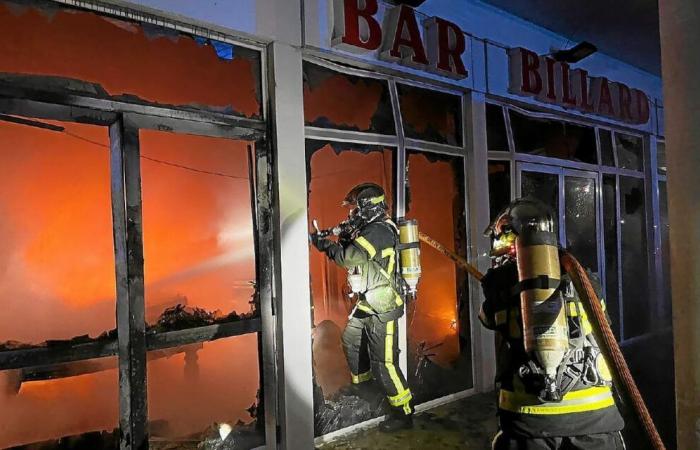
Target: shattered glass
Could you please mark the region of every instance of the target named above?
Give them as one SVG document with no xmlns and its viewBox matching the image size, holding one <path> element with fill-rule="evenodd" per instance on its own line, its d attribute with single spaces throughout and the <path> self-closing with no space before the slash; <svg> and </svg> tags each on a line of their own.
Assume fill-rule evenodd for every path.
<svg viewBox="0 0 700 450">
<path fill-rule="evenodd" d="M 605 166 L 615 167 L 614 150 L 612 140 L 612 131 L 604 129 L 598 129 L 599 135 L 602 164 L 607 165 Z"/>
<path fill-rule="evenodd" d="M 116 356 L 48 366 L 42 366 L 13 370 L 0 371 L 0 448 L 4 448 L 47 441 L 41 448 L 73 448 L 118 449 L 118 434 L 111 432 L 118 427 L 119 415 L 119 382 Z M 55 440 L 61 438 L 62 447 Z"/>
<path fill-rule="evenodd" d="M 504 209 L 511 202 L 511 188 L 510 161 L 489 160 L 488 165 L 489 191 L 489 198 L 490 222 L 495 219 L 496 215 Z"/>
<path fill-rule="evenodd" d="M 618 160 L 618 167 L 626 169 L 639 170 L 640 172 L 643 168 L 643 141 L 641 137 L 623 134 L 615 132 L 615 144 Z"/>
<path fill-rule="evenodd" d="M 77 335 L 97 336 L 104 331 L 115 327 L 115 301 L 116 297 L 110 185 L 109 139 L 107 129 L 103 127 L 54 121 L 36 122 L 51 125 L 53 130 L 4 121 L 0 122 L 0 178 L 0 206 L 3 243 L 0 250 L 0 289 L 3 305 L 0 309 L 0 342 L 11 340 L 29 345 L 48 340 L 68 339 Z"/>
<path fill-rule="evenodd" d="M 461 147 L 463 144 L 461 102 L 461 97 L 455 95 L 397 83 L 401 114 L 403 122 L 405 137 Z"/>
<path fill-rule="evenodd" d="M 523 153 L 583 162 L 597 165 L 597 149 L 594 128 L 561 121 L 524 115 L 514 110 L 510 110 L 510 118 L 515 146 L 515 151 Z"/>
<path fill-rule="evenodd" d="M 254 118 L 262 118 L 261 83 L 261 56 L 259 52 L 222 42 L 185 35 L 170 29 L 102 16 L 91 12 L 57 6 L 53 3 L 35 1 L 20 3 L 1 0 L 0 8 L 0 73 L 20 74 L 29 77 L 42 77 L 42 88 L 50 88 L 68 79 L 94 83 L 96 96 L 115 96 L 123 100 L 200 109 Z"/>
<path fill-rule="evenodd" d="M 395 134 L 395 125 L 387 81 L 371 78 L 366 78 L 342 73 L 308 62 L 303 63 L 304 116 L 306 125 L 324 128 L 331 128 L 391 135 Z"/>
<path fill-rule="evenodd" d="M 443 255 L 430 247 L 422 245 L 421 254 L 422 275 L 418 287 L 417 298 L 407 304 L 408 370 L 408 381 L 416 403 L 421 403 L 468 389 L 472 387 L 471 329 L 468 289 L 468 274 Z M 418 229 L 452 250 L 466 259 L 467 254 L 463 159 L 420 152 L 410 151 L 407 158 L 408 173 L 407 206 L 406 218 L 418 220 Z"/>
<path fill-rule="evenodd" d="M 202 310 L 213 320 L 234 319 L 241 315 L 255 316 L 258 310 L 255 300 L 255 256 L 248 160 L 248 142 L 218 138 L 141 130 L 140 135 L 143 215 L 144 275 L 145 281 L 146 321 L 153 324 L 167 308 L 186 307 L 193 311 Z"/>
<path fill-rule="evenodd" d="M 621 338 L 619 283 L 618 237 L 617 232 L 618 222 L 616 202 L 616 176 L 604 174 L 603 179 L 603 232 L 605 251 L 606 285 L 606 298 L 607 312 L 611 321 L 611 327 L 617 339 Z"/>
<path fill-rule="evenodd" d="M 624 326 L 624 338 L 627 339 L 651 331 L 651 315 L 649 297 L 646 217 L 644 179 L 620 176 L 620 226 L 622 257 L 622 283 Z"/>
<path fill-rule="evenodd" d="M 596 183 L 594 179 L 571 176 L 565 176 L 564 180 L 565 210 L 566 246 L 585 268 L 597 274 L 598 270 L 597 238 Z"/>
<path fill-rule="evenodd" d="M 166 443 L 191 442 L 198 443 L 208 449 L 229 450 L 249 449 L 264 445 L 264 416 L 258 420 L 260 379 L 259 373 L 258 336 L 253 333 L 240 336 L 168 349 L 147 352 L 149 434 L 152 443 Z"/>
<path fill-rule="evenodd" d="M 494 104 L 486 103 L 486 110 L 487 136 L 487 145 L 488 151 L 499 151 L 508 152 L 509 148 L 507 134 L 503 112 L 503 107 Z"/>
<path fill-rule="evenodd" d="M 373 383 L 364 383 L 361 391 L 355 392 L 350 389 L 351 375 L 342 349 L 341 335 L 354 304 L 347 287 L 347 272 L 333 263 L 322 253 L 310 248 L 311 305 L 314 329 L 312 330 L 314 383 L 315 387 L 314 403 L 316 435 L 322 435 L 385 414 L 384 396 Z M 391 210 L 393 203 L 394 168 L 394 149 L 377 146 L 307 140 L 306 148 L 309 179 L 308 184 L 309 223 L 316 219 L 321 229 L 330 228 L 347 218 L 348 212 L 341 204 L 348 191 L 356 185 L 365 182 L 375 182 L 385 189 L 387 201 Z"/>
</svg>

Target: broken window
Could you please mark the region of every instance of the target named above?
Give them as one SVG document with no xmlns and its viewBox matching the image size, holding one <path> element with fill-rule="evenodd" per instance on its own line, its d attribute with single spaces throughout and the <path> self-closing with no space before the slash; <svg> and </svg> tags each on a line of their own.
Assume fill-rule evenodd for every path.
<svg viewBox="0 0 700 450">
<path fill-rule="evenodd" d="M 125 100 L 187 107 L 257 118 L 262 117 L 260 53 L 240 46 L 194 37 L 156 26 L 101 16 L 90 12 L 62 7 L 53 2 L 2 0 L 0 6 L 0 80 L 10 74 L 21 75 L 42 89 L 63 88 L 97 97 L 120 96 Z"/>
<path fill-rule="evenodd" d="M 0 292 L 3 304 L 0 310 L 0 350 L 20 345 L 37 344 L 47 340 L 67 339 L 80 335 L 98 336 L 104 332 L 115 328 L 115 281 L 110 182 L 109 138 L 106 128 L 72 123 L 36 121 L 19 118 L 27 123 L 15 123 L 0 119 L 0 206 L 3 243 L 0 249 Z"/>
<path fill-rule="evenodd" d="M 401 114 L 403 122 L 405 137 L 461 147 L 463 145 L 462 130 L 461 97 L 456 95 L 441 92 L 397 83 Z"/>
<path fill-rule="evenodd" d="M 308 62 L 303 63 L 304 115 L 306 125 L 324 128 L 332 128 L 381 134 L 395 134 L 394 120 L 387 81 L 373 78 L 368 78 L 342 73 Z"/>
<path fill-rule="evenodd" d="M 564 180 L 564 196 L 566 240 L 566 247 L 580 262 L 586 268 L 595 273 L 599 272 L 598 261 L 598 244 L 596 198 L 597 188 L 595 178 L 565 175 Z"/>
<path fill-rule="evenodd" d="M 612 142 L 612 131 L 604 129 L 598 129 L 599 135 L 600 145 L 602 164 L 607 165 L 605 166 L 615 167 L 614 150 Z"/>
<path fill-rule="evenodd" d="M 146 319 L 149 324 L 158 326 L 159 331 L 205 325 L 211 320 L 218 321 L 237 320 L 259 314 L 253 300 L 255 273 L 254 233 L 252 219 L 248 155 L 248 142 L 227 139 L 142 130 L 140 136 L 143 213 L 143 230 Z"/>
<path fill-rule="evenodd" d="M 626 339 L 646 333 L 650 331 L 650 322 L 648 273 L 646 215 L 644 188 L 644 179 L 624 176 L 620 176 L 619 194 L 620 198 L 620 223 L 622 278 L 622 284 L 624 324 L 624 338 Z"/>
<path fill-rule="evenodd" d="M 531 196 L 547 205 L 551 210 L 554 221 L 554 228 L 558 235 L 559 233 L 559 179 L 557 174 L 531 171 L 522 170 L 521 173 L 521 197 Z"/>
<path fill-rule="evenodd" d="M 433 249 L 422 244 L 421 259 L 422 273 L 418 288 L 417 298 L 407 305 L 408 371 L 407 378 L 417 403 L 421 403 L 471 388 L 473 384 L 472 375 L 470 312 L 468 290 L 468 274 L 451 260 Z M 446 246 L 450 250 L 465 258 L 467 254 L 463 158 L 448 156 L 410 151 L 407 160 L 408 172 L 407 203 L 406 218 L 417 219 L 419 230 Z"/>
<path fill-rule="evenodd" d="M 487 145 L 488 151 L 499 151 L 508 152 L 509 150 L 508 141 L 503 109 L 501 106 L 487 103 L 485 107 L 486 111 L 487 135 Z"/>
<path fill-rule="evenodd" d="M 316 435 L 322 435 L 385 414 L 381 406 L 384 395 L 379 387 L 372 390 L 365 399 L 347 392 L 351 377 L 342 348 L 341 335 L 355 301 L 348 296 L 347 272 L 328 259 L 324 254 L 311 247 L 310 255 L 311 301 L 313 320 L 313 356 L 315 399 L 314 403 Z M 309 141 L 307 143 L 307 159 L 309 166 L 309 223 L 316 219 L 320 228 L 330 228 L 347 218 L 349 210 L 341 205 L 346 194 L 355 185 L 365 182 L 372 182 L 384 187 L 390 210 L 393 204 L 394 164 L 394 150 L 386 147 L 333 142 Z"/>
<path fill-rule="evenodd" d="M 119 382 L 116 356 L 54 365 L 30 367 L 14 370 L 0 371 L 0 448 L 45 442 L 43 448 L 118 448 L 118 434 L 114 431 L 119 425 Z M 63 438 L 59 447 L 58 438 Z"/>
<path fill-rule="evenodd" d="M 510 118 L 516 152 L 577 161 L 593 164 L 597 164 L 597 152 L 594 128 L 561 121 L 524 115 L 511 109 Z"/>
<path fill-rule="evenodd" d="M 488 165 L 489 191 L 489 199 L 490 221 L 494 220 L 499 213 L 511 202 L 511 186 L 510 161 L 489 160 Z"/>
<path fill-rule="evenodd" d="M 617 339 L 621 338 L 619 279 L 618 234 L 618 224 L 616 182 L 616 175 L 603 174 L 603 232 L 605 252 L 606 284 L 606 309 L 611 321 L 611 327 Z"/>
<path fill-rule="evenodd" d="M 615 133 L 615 146 L 617 151 L 618 163 L 618 167 L 626 169 L 629 169 L 641 171 L 643 168 L 643 141 L 641 137 L 619 133 Z"/>
<path fill-rule="evenodd" d="M 148 392 L 148 408 L 151 442 L 180 442 L 185 439 L 198 443 L 206 448 L 218 448 L 222 439 L 233 448 L 249 449 L 264 446 L 264 419 L 258 396 L 260 387 L 258 343 L 255 333 L 241 336 L 148 352 L 147 356 Z"/>
</svg>

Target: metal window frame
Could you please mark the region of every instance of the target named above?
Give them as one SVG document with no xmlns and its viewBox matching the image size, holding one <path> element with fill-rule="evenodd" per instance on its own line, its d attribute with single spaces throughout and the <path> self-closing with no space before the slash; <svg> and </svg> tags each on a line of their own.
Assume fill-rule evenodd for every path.
<svg viewBox="0 0 700 450">
<path fill-rule="evenodd" d="M 657 298 L 662 281 L 661 264 L 659 253 L 660 232 L 658 228 L 658 181 L 665 177 L 656 171 L 656 149 L 649 134 L 642 131 L 594 119 L 587 120 L 581 117 L 559 112 L 550 111 L 543 107 L 535 105 L 529 105 L 514 100 L 488 94 L 485 102 L 502 107 L 506 123 L 506 130 L 509 147 L 509 152 L 500 152 L 488 151 L 488 160 L 509 160 L 511 173 L 511 195 L 514 200 L 520 192 L 519 166 L 523 164 L 535 164 L 560 167 L 564 170 L 575 170 L 596 173 L 597 177 L 598 247 L 600 271 L 604 294 L 607 288 L 606 282 L 605 249 L 602 224 L 603 220 L 602 184 L 604 175 L 614 175 L 616 180 L 615 193 L 617 224 L 618 295 L 620 311 L 620 340 L 623 344 L 627 339 L 624 332 L 624 301 L 622 290 L 622 249 L 620 217 L 620 176 L 643 179 L 645 190 L 645 213 L 648 271 L 650 280 L 649 291 L 649 312 L 654 311 L 658 314 L 663 312 L 659 302 L 653 305 L 653 299 Z M 596 141 L 597 164 L 592 164 L 543 156 L 520 153 L 516 151 L 509 110 L 513 110 L 529 116 L 571 123 L 594 128 Z M 642 138 L 642 169 L 638 170 L 620 168 L 615 141 L 616 133 Z M 608 130 L 611 134 L 615 167 L 602 164 L 602 151 L 600 143 L 600 129 Z M 655 332 L 653 325 L 644 335 Z M 560 201 L 563 194 L 563 186 L 560 182 Z"/>
<path fill-rule="evenodd" d="M 469 90 L 381 68 L 339 55 L 326 53 L 317 49 L 304 49 L 303 61 L 318 65 L 344 74 L 382 80 L 388 83 L 395 126 L 396 135 L 390 135 L 305 126 L 305 139 L 318 139 L 330 141 L 389 146 L 396 149 L 396 166 L 394 170 L 396 175 L 396 212 L 400 218 L 405 212 L 405 194 L 403 189 L 406 179 L 406 155 L 408 150 L 462 157 L 464 166 L 465 219 L 468 258 L 475 256 L 471 228 L 473 218 L 469 211 L 475 196 L 471 193 L 472 189 L 469 154 L 474 151 L 469 144 L 471 99 Z M 405 137 L 397 87 L 398 83 L 459 96 L 461 103 L 462 146 L 457 146 L 437 143 Z M 476 370 L 482 363 L 484 352 L 482 348 L 484 344 L 477 331 L 479 305 L 475 293 L 480 291 L 479 283 L 470 278 L 469 286 L 471 345 L 472 367 L 472 388 L 444 396 L 416 406 L 416 410 L 424 410 L 457 400 L 480 391 L 479 386 L 480 375 Z M 317 445 L 324 443 L 358 430 L 367 428 L 378 422 L 381 417 L 314 438 Z M 406 315 L 400 319 L 400 366 L 405 372 L 407 368 L 407 340 Z"/>
</svg>

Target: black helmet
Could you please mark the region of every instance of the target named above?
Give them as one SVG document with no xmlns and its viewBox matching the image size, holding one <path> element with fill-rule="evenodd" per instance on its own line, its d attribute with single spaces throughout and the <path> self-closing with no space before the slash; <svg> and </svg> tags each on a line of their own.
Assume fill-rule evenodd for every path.
<svg viewBox="0 0 700 450">
<path fill-rule="evenodd" d="M 380 186 L 374 183 L 362 183 L 352 188 L 346 196 L 343 202 L 343 206 L 351 206 L 355 207 L 354 214 L 360 217 L 366 222 L 370 222 L 386 214 L 388 207 L 386 203 L 384 189 Z"/>
</svg>

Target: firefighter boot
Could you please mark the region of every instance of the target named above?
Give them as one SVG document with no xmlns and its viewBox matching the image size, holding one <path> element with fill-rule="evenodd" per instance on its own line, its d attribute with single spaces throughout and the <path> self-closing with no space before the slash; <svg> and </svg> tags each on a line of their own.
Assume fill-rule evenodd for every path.
<svg viewBox="0 0 700 450">
<path fill-rule="evenodd" d="M 410 402 L 405 405 L 400 407 L 392 407 L 388 417 L 379 425 L 379 429 L 381 432 L 390 433 L 413 428 L 413 416 L 414 410 Z"/>
</svg>

